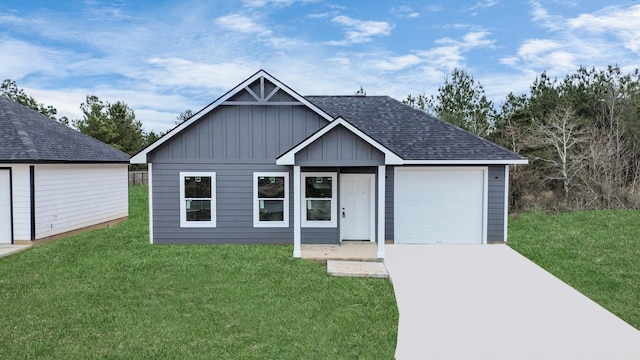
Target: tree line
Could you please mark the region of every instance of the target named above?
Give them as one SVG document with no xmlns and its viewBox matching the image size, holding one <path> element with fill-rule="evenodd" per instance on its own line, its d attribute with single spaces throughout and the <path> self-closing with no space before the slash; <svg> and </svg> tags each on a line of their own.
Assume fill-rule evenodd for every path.
<svg viewBox="0 0 640 360">
<path fill-rule="evenodd" d="M 544 72 L 537 76 L 527 92 L 522 94 L 509 93 L 501 104 L 494 104 L 486 95 L 484 87 L 464 70 L 454 69 L 434 95 L 408 95 L 402 102 L 443 119 L 472 133 L 492 141 L 528 158 L 529 165 L 512 166 L 510 174 L 510 208 L 516 211 L 535 208 L 556 211 L 604 208 L 640 208 L 640 74 L 638 70 L 626 73 L 617 66 L 610 66 L 605 69 L 579 67 L 575 73 L 567 75 L 562 79 L 552 78 Z M 13 80 L 5 80 L 0 86 L 0 92 L 22 104 L 132 155 L 158 139 L 163 133 L 145 132 L 131 108 L 121 101 L 109 104 L 90 94 L 80 106 L 83 114 L 81 119 L 58 118 L 54 107 L 41 104 L 18 87 Z M 177 116 L 176 126 L 192 116 L 192 112 L 187 110 Z"/>
<path fill-rule="evenodd" d="M 473 133 L 529 158 L 529 165 L 511 167 L 511 207 L 515 210 L 535 208 L 554 211 L 605 208 L 640 208 L 640 75 L 638 69 L 625 74 L 617 65 L 602 69 L 581 67 L 563 79 L 552 78 L 544 72 L 538 76 L 530 87 L 528 93 L 520 94 L 509 93 L 503 103 L 498 106 L 488 99 L 483 86 L 463 70 L 455 69 L 435 95 L 406 96 L 405 103 L 439 117 Z"/>
</svg>

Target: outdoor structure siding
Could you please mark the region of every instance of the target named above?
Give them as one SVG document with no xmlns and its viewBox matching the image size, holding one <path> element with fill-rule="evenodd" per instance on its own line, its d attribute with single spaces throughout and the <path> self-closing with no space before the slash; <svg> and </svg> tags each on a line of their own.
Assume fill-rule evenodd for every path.
<svg viewBox="0 0 640 360">
<path fill-rule="evenodd" d="M 384 154 L 342 126 L 338 126 L 330 131 L 322 137 L 313 142 L 307 147 L 296 154 L 295 159 L 296 164 L 303 166 L 321 166 L 328 163 L 333 165 L 348 166 L 372 166 L 384 164 Z"/>
<path fill-rule="evenodd" d="M 0 167 L 7 167 L 11 168 L 12 186 L 13 194 L 13 232 L 14 240 L 31 240 L 31 208 L 30 203 L 31 199 L 30 190 L 30 174 L 29 165 L 23 164 L 0 164 Z"/>
<path fill-rule="evenodd" d="M 487 241 L 492 242 L 503 242 L 505 238 L 504 236 L 505 198 L 505 175 L 506 165 L 494 165 L 488 167 L 488 182 L 487 233 Z"/>
<path fill-rule="evenodd" d="M 153 165 L 153 214 L 154 244 L 200 244 L 245 243 L 254 244 L 293 243 L 293 214 L 290 210 L 289 227 L 272 228 L 253 228 L 253 172 L 289 172 L 289 208 L 293 210 L 293 173 L 290 167 L 275 165 L 275 158 L 325 125 L 326 121 L 305 107 L 294 105 L 269 106 L 261 105 L 238 105 L 234 106 L 221 106 L 150 154 L 150 161 Z M 179 172 L 216 172 L 216 227 L 196 228 L 180 228 L 180 207 Z M 337 229 L 301 229 L 310 236 L 304 242 L 313 242 L 315 237 L 332 230 L 337 234 Z"/>
<path fill-rule="evenodd" d="M 90 164 L 57 164 L 53 165 L 39 164 L 35 166 L 35 204 L 37 209 L 35 226 L 37 239 L 55 235 L 73 230 L 122 218 L 128 217 L 128 164 L 108 164 L 104 165 Z"/>
</svg>

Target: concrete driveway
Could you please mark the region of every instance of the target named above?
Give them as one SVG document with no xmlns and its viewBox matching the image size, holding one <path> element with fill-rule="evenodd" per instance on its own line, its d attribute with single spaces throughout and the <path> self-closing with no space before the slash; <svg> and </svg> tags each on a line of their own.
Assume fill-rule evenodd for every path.
<svg viewBox="0 0 640 360">
<path fill-rule="evenodd" d="M 505 245 L 391 245 L 386 247 L 385 263 L 393 284 L 400 315 L 396 359 L 582 359 L 640 359 L 640 332 L 628 324 Z"/>
</svg>

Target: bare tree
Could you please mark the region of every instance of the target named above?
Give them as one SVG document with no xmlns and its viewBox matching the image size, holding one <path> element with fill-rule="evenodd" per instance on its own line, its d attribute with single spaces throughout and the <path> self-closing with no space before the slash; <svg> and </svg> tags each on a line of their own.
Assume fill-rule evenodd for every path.
<svg viewBox="0 0 640 360">
<path fill-rule="evenodd" d="M 562 107 L 550 113 L 546 121 L 539 125 L 539 131 L 541 139 L 543 143 L 552 147 L 554 151 L 554 158 L 538 158 L 548 164 L 550 172 L 548 178 L 554 180 L 561 180 L 565 199 L 568 198 L 570 190 L 574 185 L 574 181 L 587 164 L 586 157 L 581 145 L 587 142 L 588 139 L 583 128 L 579 124 L 572 108 L 568 107 Z"/>
</svg>

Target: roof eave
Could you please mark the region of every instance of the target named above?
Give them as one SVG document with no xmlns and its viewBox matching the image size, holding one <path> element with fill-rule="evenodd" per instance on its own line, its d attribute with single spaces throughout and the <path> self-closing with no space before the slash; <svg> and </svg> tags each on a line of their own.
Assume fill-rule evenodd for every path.
<svg viewBox="0 0 640 360">
<path fill-rule="evenodd" d="M 445 159 L 435 160 L 431 159 L 413 160 L 404 160 L 403 165 L 527 165 L 529 160 L 525 158 L 523 159 Z"/>
</svg>

